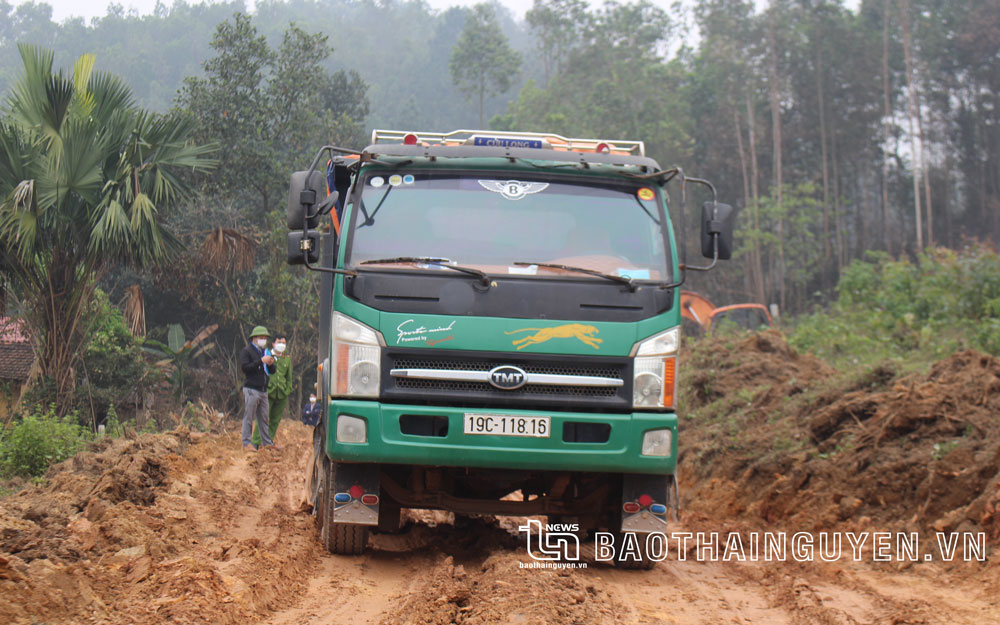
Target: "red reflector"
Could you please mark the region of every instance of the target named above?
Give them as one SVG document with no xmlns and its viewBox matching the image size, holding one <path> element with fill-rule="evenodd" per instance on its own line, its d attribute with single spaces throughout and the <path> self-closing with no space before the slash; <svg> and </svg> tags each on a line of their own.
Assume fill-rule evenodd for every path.
<svg viewBox="0 0 1000 625">
<path fill-rule="evenodd" d="M 348 491 L 353 499 L 357 499 L 361 497 L 365 492 L 363 488 L 355 483 Z"/>
<path fill-rule="evenodd" d="M 418 141 L 418 136 L 412 133 L 409 133 L 404 136 L 403 141 L 403 145 L 416 145 Z"/>
<path fill-rule="evenodd" d="M 640 508 L 639 504 L 632 502 L 628 502 L 623 505 L 623 510 L 628 513 L 634 513 L 639 512 Z"/>
<path fill-rule="evenodd" d="M 643 494 L 637 500 L 639 505 L 644 508 L 649 507 L 654 501 L 652 497 L 647 494 Z"/>
<path fill-rule="evenodd" d="M 379 501 L 379 496 L 372 494 L 366 494 L 361 497 L 361 502 L 366 505 L 377 505 Z"/>
<path fill-rule="evenodd" d="M 596 152 L 605 154 L 610 153 L 610 148 L 609 144 L 605 143 L 601 143 L 596 146 Z"/>
</svg>

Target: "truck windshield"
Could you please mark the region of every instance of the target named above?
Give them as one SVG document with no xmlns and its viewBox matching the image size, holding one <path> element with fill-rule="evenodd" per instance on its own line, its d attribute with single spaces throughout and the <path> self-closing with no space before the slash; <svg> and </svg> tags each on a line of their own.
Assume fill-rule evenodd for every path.
<svg viewBox="0 0 1000 625">
<path fill-rule="evenodd" d="M 358 267 L 366 261 L 404 257 L 431 257 L 494 274 L 563 275 L 588 278 L 587 274 L 534 265 L 524 266 L 522 262 L 560 264 L 638 280 L 667 280 L 670 276 L 658 189 L 633 183 L 555 182 L 524 177 L 516 179 L 488 174 L 469 175 L 405 173 L 389 175 L 371 175 L 364 179 L 360 202 L 353 213 L 347 265 Z M 421 269 L 435 269 L 431 264 Z"/>
</svg>

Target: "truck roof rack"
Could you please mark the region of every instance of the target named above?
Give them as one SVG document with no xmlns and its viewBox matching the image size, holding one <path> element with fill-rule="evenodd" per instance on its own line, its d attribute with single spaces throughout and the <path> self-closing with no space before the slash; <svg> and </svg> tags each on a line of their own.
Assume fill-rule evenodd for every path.
<svg viewBox="0 0 1000 625">
<path fill-rule="evenodd" d="M 445 133 L 408 131 L 376 129 L 372 134 L 372 144 L 386 143 L 410 145 L 421 145 L 427 147 L 434 145 L 450 146 L 517 147 L 579 152 L 588 152 L 645 156 L 645 147 L 642 141 L 569 138 L 552 133 L 470 130 L 457 130 Z"/>
</svg>

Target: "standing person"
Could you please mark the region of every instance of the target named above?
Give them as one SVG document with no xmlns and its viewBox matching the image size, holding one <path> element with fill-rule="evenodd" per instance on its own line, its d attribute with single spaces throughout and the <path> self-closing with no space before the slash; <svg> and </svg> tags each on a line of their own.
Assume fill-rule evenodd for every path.
<svg viewBox="0 0 1000 625">
<path fill-rule="evenodd" d="M 284 414 L 292 388 L 292 375 L 291 360 L 286 351 L 287 347 L 286 337 L 282 334 L 275 334 L 271 350 L 267 353 L 273 356 L 273 365 L 269 367 L 269 379 L 267 390 L 269 407 L 268 412 L 268 427 L 269 437 L 273 443 L 277 428 Z M 253 433 L 252 443 L 259 445 L 261 441 L 259 430 Z"/>
<path fill-rule="evenodd" d="M 275 357 L 266 354 L 265 350 L 269 333 L 264 326 L 256 326 L 251 333 L 251 342 L 240 352 L 239 363 L 245 377 L 243 392 L 245 408 L 242 424 L 242 443 L 245 450 L 251 449 L 251 434 L 254 421 L 263 436 L 262 442 L 266 446 L 273 444 L 268 432 L 268 420 L 269 404 L 267 392 L 269 372 L 267 367 L 275 363 Z"/>
<path fill-rule="evenodd" d="M 308 426 L 316 426 L 319 422 L 321 418 L 321 406 L 317 402 L 317 396 L 315 392 L 311 392 L 309 398 L 309 402 L 305 404 L 302 410 L 302 423 Z"/>
</svg>

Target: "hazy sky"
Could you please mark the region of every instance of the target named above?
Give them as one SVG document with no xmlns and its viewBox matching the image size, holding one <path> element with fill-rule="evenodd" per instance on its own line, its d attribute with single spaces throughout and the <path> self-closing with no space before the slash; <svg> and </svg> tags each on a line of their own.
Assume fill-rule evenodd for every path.
<svg viewBox="0 0 1000 625">
<path fill-rule="evenodd" d="M 58 22 L 72 16 L 84 17 L 88 22 L 91 18 L 105 15 L 107 7 L 112 3 L 108 0 L 35 0 L 53 6 L 53 18 Z M 133 8 L 141 14 L 150 14 L 158 0 L 118 0 L 127 9 Z M 483 0 L 426 0 L 432 8 L 441 9 L 458 5 L 466 6 L 475 4 Z M 519 18 L 532 6 L 532 0 L 501 0 L 501 3 L 509 7 Z M 651 0 L 652 3 L 670 11 L 675 0 Z M 847 0 L 845 4 L 852 9 L 857 7 L 859 0 Z M 254 0 L 245 0 L 246 5 L 252 9 Z M 24 4 L 23 0 L 12 0 L 13 5 Z M 591 4 L 601 4 L 603 0 L 589 0 Z M 756 0 L 758 6 L 765 4 L 767 0 Z M 173 4 L 173 0 L 163 0 L 166 6 Z M 195 3 L 200 0 L 188 0 L 189 3 Z"/>
<path fill-rule="evenodd" d="M 53 16 L 56 22 L 71 16 L 81 16 L 87 20 L 91 18 L 105 15 L 107 7 L 111 2 L 107 0 L 35 0 L 40 3 L 44 2 L 53 7 Z M 118 0 L 127 9 L 134 8 L 141 14 L 151 13 L 156 4 L 156 0 Z M 501 0 L 501 3 L 511 8 L 516 15 L 521 16 L 532 6 L 532 0 Z M 483 0 L 428 0 L 428 4 L 434 8 L 439 9 L 457 5 L 473 5 Z M 668 8 L 672 0 L 651 0 L 656 4 Z M 244 0 L 249 9 L 253 7 L 253 0 Z M 164 4 L 169 7 L 174 0 L 165 0 Z M 22 0 L 13 0 L 12 4 L 22 4 Z M 199 0 L 188 0 L 189 4 L 196 4 Z"/>
</svg>

